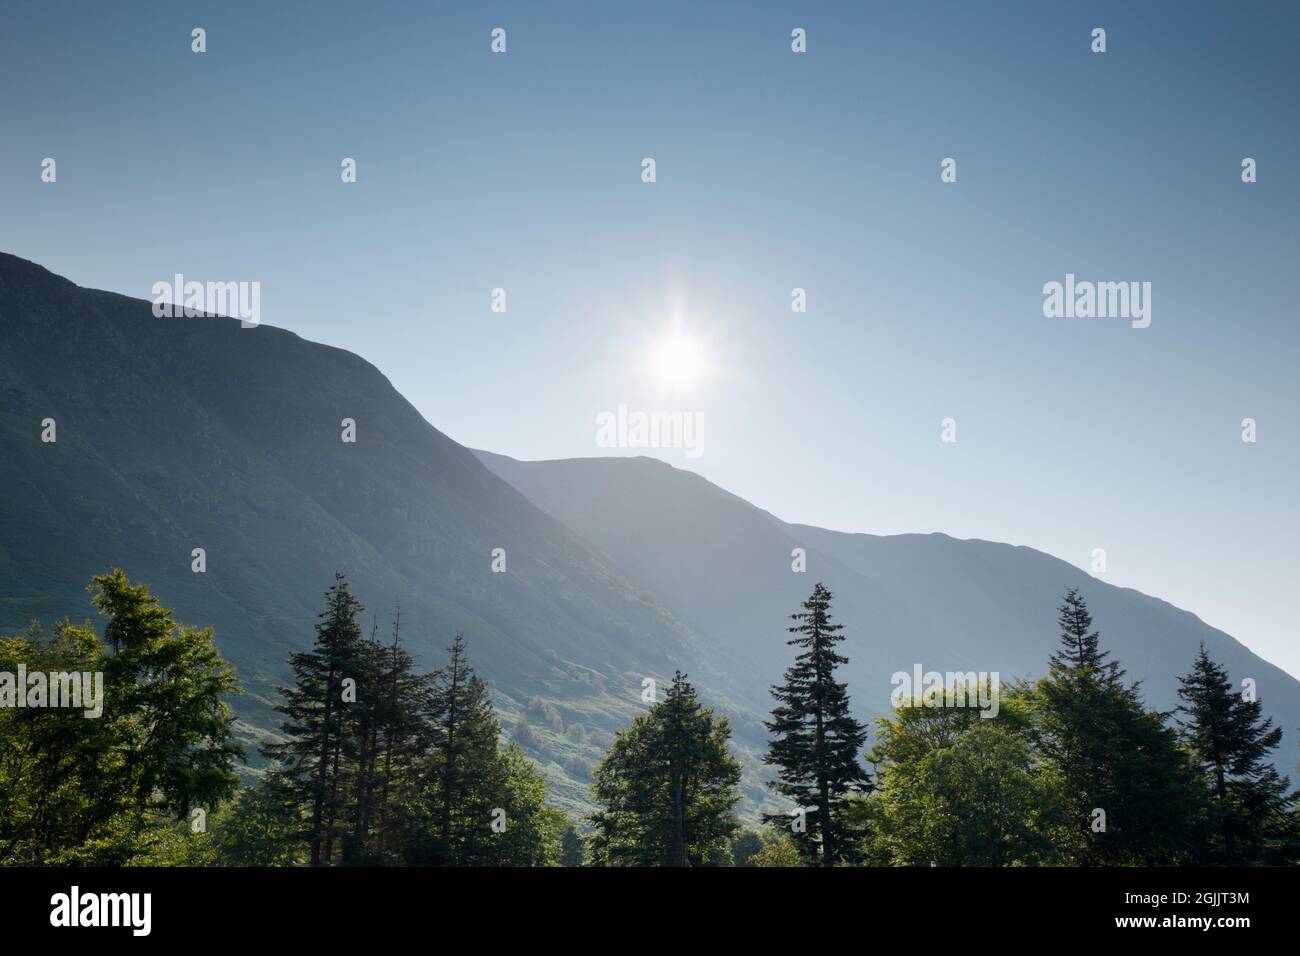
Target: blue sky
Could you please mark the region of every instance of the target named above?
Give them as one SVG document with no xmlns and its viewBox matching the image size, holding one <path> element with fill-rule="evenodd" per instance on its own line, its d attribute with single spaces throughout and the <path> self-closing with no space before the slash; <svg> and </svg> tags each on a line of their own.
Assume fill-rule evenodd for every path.
<svg viewBox="0 0 1300 956">
<path fill-rule="evenodd" d="M 1291 604 L 1300 536 L 1296 262 L 1300 16 L 1294 4 L 559 3 L 11 3 L 0 36 L 0 247 L 84 284 L 148 298 L 152 283 L 172 276 L 262 283 L 262 321 L 359 353 L 378 366 L 433 424 L 462 443 L 527 459 L 630 453 L 596 447 L 595 416 L 618 406 L 699 412 L 704 422 L 704 456 L 659 453 L 788 520 L 869 533 L 931 531 L 1030 545 L 1089 569 L 1093 548 L 1106 548 L 1108 582 L 1135 587 L 1189 609 L 1299 676 L 1300 650 Z M 1152 323 L 1043 317 L 1041 286 L 1070 272 L 1082 279 L 1152 282 Z M 708 373 L 669 393 L 643 373 L 647 343 L 663 338 L 675 310 L 709 355 Z M 359 182 L 340 182 L 341 158 L 357 158 Z M 489 52 L 489 31 L 507 29 L 508 53 Z M 808 30 L 808 53 L 790 52 L 791 28 Z M 190 52 L 192 27 L 208 30 L 208 53 Z M 940 183 L 939 161 L 957 159 L 958 182 Z M 41 184 L 39 163 L 55 157 L 59 182 Z M 790 312 L 791 288 L 807 289 L 808 312 Z M 957 419 L 957 443 L 939 442 L 942 418 Z M 1257 159 L 1259 182 L 1241 183 L 1240 161 Z M 1257 419 L 1258 442 L 1240 442 L 1240 420 Z M 657 183 L 640 181 L 642 157 L 656 158 Z M 489 311 L 494 287 L 507 289 L 508 312 Z M 1091 53 L 1089 34 L 1105 27 L 1108 52 Z"/>
</svg>

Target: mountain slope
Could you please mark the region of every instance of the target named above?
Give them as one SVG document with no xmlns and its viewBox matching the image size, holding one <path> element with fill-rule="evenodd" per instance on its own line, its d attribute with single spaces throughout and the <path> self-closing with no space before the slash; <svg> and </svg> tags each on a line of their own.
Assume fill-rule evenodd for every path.
<svg viewBox="0 0 1300 956">
<path fill-rule="evenodd" d="M 269 706 L 287 676 L 286 655 L 309 645 L 324 591 L 339 568 L 385 633 L 394 603 L 401 602 L 404 637 L 424 666 L 435 666 L 456 630 L 466 633 L 473 663 L 494 684 L 509 727 L 532 705 L 530 749 L 550 770 L 569 803 L 584 800 L 585 775 L 614 730 L 639 709 L 642 676 L 665 680 L 680 666 L 708 685 L 717 655 L 588 547 L 483 466 L 473 454 L 430 426 L 375 368 L 356 356 L 267 326 L 248 329 L 223 318 L 158 319 L 147 302 L 78 287 L 23 259 L 0 254 L 0 631 L 16 631 L 32 620 L 91 616 L 84 588 L 91 575 L 118 564 L 154 589 L 185 623 L 214 625 L 219 647 L 237 667 L 247 693 L 235 701 L 243 732 L 254 737 L 279 725 Z M 193 548 L 206 549 L 207 573 L 191 572 Z M 340 440 L 344 417 L 357 422 L 356 444 Z M 506 550 L 506 574 L 490 571 L 494 548 Z M 41 442 L 42 420 L 56 420 L 57 442 Z"/>
<path fill-rule="evenodd" d="M 1176 706 L 1177 676 L 1188 672 L 1201 640 L 1237 681 L 1254 677 L 1266 711 L 1275 715 L 1290 742 L 1300 730 L 1300 682 L 1186 611 L 1136 591 L 1112 586 L 1065 562 L 1029 548 L 976 540 L 957 540 L 941 534 L 884 536 L 843 533 L 783 522 L 694 474 L 646 457 L 524 462 L 480 451 L 479 458 L 538 505 L 603 552 L 630 577 L 644 584 L 674 615 L 744 662 L 751 675 L 736 681 L 759 690 L 776 676 L 789 654 L 777 638 L 787 616 L 820 579 L 835 593 L 835 615 L 846 627 L 847 676 L 856 706 L 868 715 L 888 709 L 891 674 L 921 664 L 926 671 L 999 671 L 1004 678 L 1041 675 L 1056 644 L 1056 608 L 1066 587 L 1083 591 L 1105 644 L 1134 679 L 1141 679 L 1149 702 L 1165 710 Z M 807 574 L 791 572 L 791 551 L 799 547 L 807 552 Z M 1285 743 L 1280 765 L 1287 769 L 1293 744 Z M 761 694 L 743 696 L 761 708 Z"/>
<path fill-rule="evenodd" d="M 254 740 L 275 731 L 275 687 L 288 679 L 287 653 L 309 646 L 323 591 L 343 569 L 382 632 L 400 601 L 405 639 L 423 666 L 437 666 L 453 633 L 465 632 L 475 666 L 492 682 L 505 726 L 547 770 L 562 806 L 582 807 L 588 772 L 617 729 L 641 709 L 641 680 L 688 670 L 707 700 L 733 717 L 750 813 L 767 800 L 761 782 L 767 690 L 791 659 L 783 627 L 818 579 L 836 591 L 836 614 L 848 627 L 846 677 L 861 717 L 886 711 L 895 670 L 999 670 L 1006 677 L 1041 673 L 1055 642 L 1055 607 L 1065 586 L 1082 587 L 1108 645 L 1161 707 L 1172 707 L 1175 675 L 1186 670 L 1201 639 L 1237 678 L 1255 677 L 1267 708 L 1291 735 L 1300 724 L 1300 684 L 1222 633 L 1164 602 L 1102 583 L 1063 562 L 1026 548 L 930 535 L 850 535 L 786 523 L 690 473 L 645 458 L 523 462 L 464 448 L 429 425 L 375 368 L 356 356 L 267 326 L 247 330 L 227 318 L 157 319 L 145 301 L 80 288 L 27 261 L 0 254 L 0 634 L 18 631 L 31 620 L 90 616 L 84 585 L 92 575 L 117 564 L 153 587 L 183 622 L 210 625 L 248 692 L 234 702 L 243 735 Z M 792 549 L 806 548 L 808 573 L 791 573 Z M 339 440 L 343 418 L 357 420 L 356 444 Z M 206 549 L 207 573 L 191 572 L 193 548 Z M 492 574 L 491 554 L 504 548 L 508 572 Z M 42 420 L 57 422 L 57 442 L 41 442 Z"/>
</svg>

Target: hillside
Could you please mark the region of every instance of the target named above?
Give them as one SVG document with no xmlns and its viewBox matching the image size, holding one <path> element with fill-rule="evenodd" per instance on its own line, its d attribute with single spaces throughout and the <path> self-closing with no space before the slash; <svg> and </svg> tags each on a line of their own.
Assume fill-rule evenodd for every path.
<svg viewBox="0 0 1300 956">
<path fill-rule="evenodd" d="M 146 301 L 81 288 L 19 257 L 0 255 L 0 631 L 17 633 L 31 621 L 90 615 L 84 586 L 92 575 L 118 564 L 153 588 L 184 622 L 214 626 L 220 650 L 237 666 L 246 693 L 234 701 L 242 737 L 254 744 L 277 728 L 276 687 L 287 680 L 286 655 L 309 645 L 323 592 L 342 569 L 382 633 L 400 602 L 404 639 L 425 668 L 438 665 L 453 634 L 465 633 L 474 665 L 492 684 L 504 727 L 547 771 L 561 806 L 582 808 L 590 771 L 617 729 L 642 709 L 642 680 L 688 671 L 705 697 L 733 718 L 749 814 L 766 801 L 761 762 L 769 687 L 789 661 L 784 624 L 819 579 L 836 593 L 835 615 L 847 625 L 845 677 L 860 717 L 883 713 L 897 670 L 997 670 L 1006 678 L 1041 674 L 1056 640 L 1055 608 L 1065 587 L 1083 589 L 1106 643 L 1158 707 L 1172 708 L 1176 684 L 1202 639 L 1238 680 L 1251 676 L 1290 739 L 1300 725 L 1300 684 L 1228 636 L 1163 601 L 1098 581 L 1069 564 L 1028 548 L 935 535 L 872 536 L 788 524 L 693 474 L 644 457 L 525 462 L 464 448 L 429 424 L 373 366 L 356 356 L 265 325 L 249 329 L 223 318 L 157 319 Z M 807 550 L 807 574 L 790 571 L 795 547 Z M 207 572 L 191 571 L 193 548 L 206 549 Z M 356 420 L 357 442 L 341 441 L 342 419 Z M 57 422 L 57 442 L 41 442 L 42 420 Z M 508 570 L 492 573 L 492 552 L 504 548 Z"/>
<path fill-rule="evenodd" d="M 1030 548 L 936 534 L 883 536 L 843 533 L 784 522 L 694 474 L 645 457 L 524 462 L 480 451 L 479 458 L 542 508 L 607 555 L 628 576 L 645 585 L 675 616 L 754 668 L 749 699 L 762 706 L 760 674 L 778 673 L 786 650 L 771 638 L 775 627 L 819 579 L 835 593 L 838 618 L 846 624 L 847 677 L 857 705 L 870 714 L 889 707 L 890 675 L 918 664 L 935 671 L 999 671 L 1003 678 L 1041 676 L 1057 640 L 1056 609 L 1066 588 L 1083 591 L 1105 644 L 1133 678 L 1141 680 L 1149 702 L 1165 710 L 1176 706 L 1177 676 L 1187 672 L 1201 640 L 1237 681 L 1252 676 L 1266 708 L 1284 728 L 1289 742 L 1300 732 L 1300 682 L 1188 612 L 1134 590 L 1110 585 L 1063 561 Z M 807 551 L 807 574 L 791 573 L 792 549 Z"/>
<path fill-rule="evenodd" d="M 253 740 L 277 726 L 275 687 L 285 681 L 287 653 L 309 645 L 324 591 L 342 569 L 383 633 L 399 601 L 406 640 L 424 666 L 437 666 L 455 631 L 465 632 L 474 665 L 493 683 L 508 734 L 530 706 L 528 748 L 548 769 L 564 803 L 585 800 L 586 775 L 616 728 L 639 710 L 642 677 L 668 678 L 680 666 L 707 687 L 726 663 L 587 546 L 423 419 L 375 368 L 356 356 L 265 325 L 247 329 L 227 318 L 155 319 L 148 302 L 81 288 L 25 260 L 0 255 L 0 583 L 0 632 L 18 631 L 30 621 L 91 615 L 84 588 L 91 575 L 118 564 L 160 594 L 182 622 L 213 625 L 220 649 L 237 667 L 246 692 L 235 703 L 243 734 Z M 206 549 L 207 573 L 191 572 L 191 551 Z M 358 423 L 355 445 L 340 440 L 345 416 Z M 490 571 L 495 547 L 506 550 L 506 574 Z M 41 421 L 57 422 L 57 442 L 41 442 Z"/>
</svg>

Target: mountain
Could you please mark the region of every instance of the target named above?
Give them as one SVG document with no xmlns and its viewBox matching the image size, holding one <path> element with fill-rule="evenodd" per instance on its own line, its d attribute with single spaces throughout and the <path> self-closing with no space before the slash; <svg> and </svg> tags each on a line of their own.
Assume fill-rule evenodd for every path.
<svg viewBox="0 0 1300 956">
<path fill-rule="evenodd" d="M 1300 682 L 1192 614 L 1134 590 L 1110 585 L 1070 564 L 1030 548 L 933 534 L 877 535 L 844 533 L 784 522 L 696 475 L 651 458 L 602 458 L 523 462 L 480 450 L 480 459 L 544 510 L 609 557 L 624 574 L 644 585 L 672 614 L 742 662 L 746 672 L 732 674 L 738 698 L 762 709 L 764 688 L 785 664 L 788 650 L 772 637 L 784 619 L 820 579 L 835 593 L 835 615 L 846 627 L 843 651 L 851 660 L 844 670 L 855 704 L 868 715 L 886 711 L 895 671 L 998 671 L 1003 678 L 1042 676 L 1057 640 L 1056 609 L 1066 588 L 1079 588 L 1086 598 L 1104 645 L 1142 685 L 1149 703 L 1167 711 L 1176 705 L 1177 676 L 1188 672 L 1201 640 L 1237 681 L 1253 677 L 1265 708 L 1284 729 L 1286 742 L 1278 765 L 1288 769 L 1300 726 Z M 806 551 L 807 573 L 791 572 L 793 549 Z"/>
<path fill-rule="evenodd" d="M 147 301 L 81 288 L 28 261 L 0 253 L 0 634 L 20 632 L 30 621 L 93 617 L 84 588 L 92 575 L 117 565 L 155 590 L 183 623 L 213 626 L 218 646 L 237 668 L 246 692 L 234 701 L 241 736 L 252 744 L 276 732 L 276 687 L 288 681 L 287 654 L 310 645 L 323 593 L 342 569 L 382 634 L 400 602 L 404 640 L 424 667 L 438 666 L 454 633 L 465 633 L 474 665 L 491 683 L 505 729 L 545 768 L 561 805 L 574 811 L 585 805 L 589 771 L 617 730 L 642 709 L 642 680 L 687 671 L 709 701 L 733 718 L 749 813 L 769 800 L 761 782 L 768 690 L 790 660 L 784 626 L 818 579 L 836 592 L 835 613 L 847 626 L 847 679 L 860 717 L 884 712 L 896 670 L 998 670 L 1005 676 L 1041 674 L 1056 640 L 1055 609 L 1067 585 L 1083 589 L 1107 645 L 1159 706 L 1172 707 L 1175 676 L 1187 670 L 1200 640 L 1240 679 L 1254 676 L 1266 705 L 1291 736 L 1300 725 L 1300 684 L 1222 633 L 1160 600 L 1104 584 L 1066 563 L 1030 549 L 936 535 L 853 535 L 788 524 L 692 474 L 644 457 L 523 462 L 462 447 L 429 424 L 374 367 L 355 355 L 264 325 L 248 329 L 226 318 L 155 318 Z M 790 570 L 794 548 L 806 549 L 807 573 Z M 340 440 L 345 417 L 356 420 L 356 443 Z M 194 548 L 205 548 L 207 570 L 191 571 Z M 492 573 L 492 553 L 504 548 L 506 573 Z M 56 422 L 56 442 L 41 441 L 45 419 Z"/>
<path fill-rule="evenodd" d="M 94 616 L 84 589 L 91 576 L 117 565 L 152 587 L 183 623 L 212 625 L 221 651 L 235 664 L 247 693 L 234 700 L 241 734 L 253 743 L 278 726 L 276 687 L 288 681 L 287 654 L 310 644 L 324 591 L 342 569 L 383 634 L 399 601 L 404 639 L 423 665 L 436 667 L 455 632 L 465 632 L 473 664 L 493 684 L 508 734 L 514 726 L 554 779 L 563 802 L 576 806 L 585 800 L 586 776 L 615 731 L 640 709 L 643 677 L 668 680 L 679 666 L 708 686 L 727 666 L 717 654 L 593 550 L 424 419 L 374 367 L 355 355 L 264 325 L 248 329 L 228 318 L 155 318 L 149 302 L 81 288 L 23 259 L 0 256 L 0 633 L 18 632 L 30 621 Z M 191 571 L 193 548 L 205 548 L 207 572 Z M 343 418 L 356 420 L 356 443 L 341 441 Z M 56 442 L 41 442 L 42 421 L 54 419 Z M 505 550 L 506 573 L 490 570 L 496 548 Z"/>
</svg>

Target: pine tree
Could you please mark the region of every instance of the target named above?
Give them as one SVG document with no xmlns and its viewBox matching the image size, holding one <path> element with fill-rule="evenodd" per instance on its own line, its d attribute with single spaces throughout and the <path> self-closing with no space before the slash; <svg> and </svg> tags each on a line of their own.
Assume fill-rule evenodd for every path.
<svg viewBox="0 0 1300 956">
<path fill-rule="evenodd" d="M 291 654 L 290 664 L 295 676 L 295 687 L 279 689 L 286 700 L 274 708 L 285 717 L 281 727 L 285 741 L 265 746 L 262 753 L 280 763 L 280 779 L 286 789 L 285 796 L 305 809 L 306 826 L 302 836 L 310 845 L 310 865 L 327 865 L 333 862 L 333 847 L 345 831 L 342 824 L 346 812 L 348 763 L 353 758 L 352 717 L 344 701 L 344 680 L 360 676 L 363 658 L 363 635 L 356 618 L 363 608 L 351 593 L 344 574 L 336 573 L 336 582 L 326 593 L 326 606 L 317 625 L 313 650 Z"/>
<path fill-rule="evenodd" d="M 637 716 L 630 727 L 618 735 L 594 773 L 593 795 L 600 808 L 591 817 L 594 831 L 589 844 L 593 863 L 600 865 L 703 865 L 729 854 L 730 839 L 739 826 L 734 811 L 741 766 L 730 753 L 730 722 L 702 705 L 686 676 L 678 671 L 664 701 L 653 704 L 648 714 Z"/>
<path fill-rule="evenodd" d="M 775 792 L 794 801 L 796 808 L 804 812 L 808 826 L 793 830 L 797 846 L 807 861 L 831 866 L 849 857 L 852 843 L 842 809 L 851 796 L 870 789 L 870 779 L 859 759 L 867 733 L 866 728 L 851 716 L 846 685 L 834 680 L 835 667 L 848 661 L 833 649 L 843 638 L 843 624 L 833 623 L 830 614 L 831 592 L 819 582 L 801 612 L 790 616 L 796 623 L 787 629 L 797 636 L 786 643 L 803 649 L 785 673 L 785 683 L 771 688 L 777 703 L 771 721 L 764 723 L 773 738 L 763 762 L 778 767 L 778 780 L 768 783 Z M 767 822 L 781 829 L 791 823 L 789 816 L 765 815 Z"/>
<path fill-rule="evenodd" d="M 1208 838 L 1199 862 L 1228 865 L 1263 864 L 1281 865 L 1295 861 L 1298 852 L 1293 815 L 1298 795 L 1289 791 L 1289 784 L 1265 758 L 1281 743 L 1283 730 L 1262 717 L 1262 702 L 1235 692 L 1226 670 L 1210 658 L 1202 642 L 1191 673 L 1181 679 L 1179 712 L 1187 717 L 1180 723 L 1186 740 L 1195 755 L 1210 798 Z"/>
</svg>

